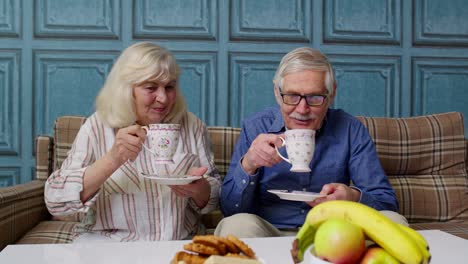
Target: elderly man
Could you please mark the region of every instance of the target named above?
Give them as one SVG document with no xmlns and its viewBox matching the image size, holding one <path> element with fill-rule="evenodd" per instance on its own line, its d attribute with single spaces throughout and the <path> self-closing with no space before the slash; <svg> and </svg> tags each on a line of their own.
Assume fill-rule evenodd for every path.
<svg viewBox="0 0 468 264">
<path fill-rule="evenodd" d="M 302 225 L 309 210 L 314 206 L 327 200 L 344 200 L 357 201 L 381 211 L 395 221 L 408 225 L 406 219 L 395 212 L 398 208 L 398 202 L 379 161 L 375 148 L 366 128 L 354 117 L 343 111 L 329 108 L 336 94 L 336 85 L 332 67 L 325 55 L 311 48 L 298 48 L 285 55 L 281 61 L 274 77 L 274 93 L 279 107 L 268 108 L 243 121 L 241 134 L 234 151 L 229 171 L 222 185 L 220 207 L 226 217 L 222 220 L 215 231 L 216 235 L 234 234 L 240 237 L 257 237 L 291 235 Z M 316 142 L 314 156 L 309 166 L 312 172 L 290 172 L 290 166 L 277 155 L 275 148 L 282 145 L 281 137 L 287 129 L 310 129 L 316 131 Z M 296 190 L 300 191 L 319 192 L 325 196 L 308 202 L 282 200 L 267 191 L 271 189 Z"/>
</svg>

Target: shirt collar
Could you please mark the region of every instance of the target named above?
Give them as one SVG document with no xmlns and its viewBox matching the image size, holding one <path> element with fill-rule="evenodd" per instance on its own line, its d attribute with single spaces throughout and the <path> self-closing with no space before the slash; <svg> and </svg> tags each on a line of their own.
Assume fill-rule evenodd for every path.
<svg viewBox="0 0 468 264">
<path fill-rule="evenodd" d="M 269 128 L 268 133 L 272 133 L 277 134 L 286 131 L 285 124 L 279 106 L 275 107 L 277 111 L 274 111 L 274 121 L 271 127 Z M 329 109 L 327 109 L 327 114 L 326 114 L 321 127 L 316 132 L 318 136 L 322 131 L 323 131 L 327 124 L 327 118 L 329 113 Z"/>
<path fill-rule="evenodd" d="M 276 134 L 286 131 L 284 121 L 282 116 L 281 111 L 279 106 L 275 106 L 275 110 L 277 110 L 273 112 L 274 117 L 274 121 L 270 127 L 268 131 L 268 133 L 272 133 Z"/>
</svg>

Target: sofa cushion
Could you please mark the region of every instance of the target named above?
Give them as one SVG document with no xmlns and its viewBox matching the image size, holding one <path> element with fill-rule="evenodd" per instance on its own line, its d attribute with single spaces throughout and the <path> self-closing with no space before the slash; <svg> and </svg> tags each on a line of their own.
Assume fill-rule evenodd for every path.
<svg viewBox="0 0 468 264">
<path fill-rule="evenodd" d="M 207 128 L 212 146 L 214 158 L 215 165 L 223 179 L 227 172 L 229 168 L 229 166 L 234 149 L 235 145 L 240 134 L 240 128 L 226 127 L 216 127 L 212 126 Z"/>
<path fill-rule="evenodd" d="M 468 222 L 431 222 L 427 223 L 418 223 L 412 224 L 409 226 L 417 230 L 440 230 L 451 234 L 465 239 L 468 239 Z"/>
<path fill-rule="evenodd" d="M 466 173 L 465 154 L 465 142 L 463 118 L 462 113 L 453 112 L 448 113 L 406 118 L 390 118 L 358 117 L 363 124 L 368 128 L 370 134 L 374 141 L 381 162 L 384 169 L 388 175 L 401 175 L 438 174 L 445 175 Z"/>
<path fill-rule="evenodd" d="M 35 142 L 36 167 L 36 179 L 46 181 L 52 171 L 52 163 L 53 145 L 53 141 L 52 137 L 48 136 L 37 136 Z"/>
<path fill-rule="evenodd" d="M 17 244 L 44 244 L 65 243 L 69 243 L 73 241 L 74 236 L 73 229 L 77 223 L 76 222 L 58 221 L 42 221 L 18 241 Z"/>
<path fill-rule="evenodd" d="M 214 161 L 216 166 L 223 179 L 227 172 L 230 162 L 233 150 L 240 133 L 240 128 L 228 127 L 222 127 L 208 126 L 207 128 L 211 143 L 214 155 Z M 76 116 L 62 116 L 55 121 L 54 146 L 54 161 L 53 170 L 57 170 L 66 158 L 68 153 L 81 126 L 86 121 L 86 117 Z M 39 142 L 45 142 L 43 139 Z M 45 150 L 47 148 L 41 147 Z"/>
<path fill-rule="evenodd" d="M 76 116 L 63 116 L 56 119 L 54 129 L 54 158 L 53 171 L 59 169 L 64 160 L 65 160 L 79 130 L 86 120 L 86 117 Z"/>
<path fill-rule="evenodd" d="M 406 217 L 410 223 L 434 221 L 447 221 L 455 219 L 468 219 L 468 188 L 467 190 L 468 183 L 466 174 L 450 175 L 445 175 L 433 174 L 431 175 L 414 175 L 388 176 L 390 183 L 394 189 L 399 203 L 399 212 Z"/>
<path fill-rule="evenodd" d="M 214 156 L 215 165 L 223 179 L 227 172 L 230 162 L 233 150 L 240 133 L 240 128 L 226 127 L 221 127 L 209 126 L 207 128 L 211 143 Z M 54 170 L 58 169 L 66 158 L 76 136 L 82 124 L 86 121 L 86 117 L 74 116 L 62 116 L 55 121 L 54 146 Z M 207 228 L 213 228 L 222 216 L 221 211 L 216 211 L 203 217 L 203 221 Z M 64 217 L 54 217 L 54 220 L 71 221 L 79 221 L 80 215 L 76 214 L 76 215 Z M 44 138 L 37 143 L 43 142 L 42 149 L 46 150 Z"/>
<path fill-rule="evenodd" d="M 468 219 L 468 178 L 466 168 L 466 145 L 464 134 L 463 116 L 455 111 L 450 113 L 438 114 L 407 118 L 390 118 L 358 117 L 363 124 L 367 127 L 376 147 L 382 165 L 394 189 L 400 205 L 400 213 L 404 215 L 410 223 L 434 221 L 446 221 L 454 219 Z"/>
</svg>

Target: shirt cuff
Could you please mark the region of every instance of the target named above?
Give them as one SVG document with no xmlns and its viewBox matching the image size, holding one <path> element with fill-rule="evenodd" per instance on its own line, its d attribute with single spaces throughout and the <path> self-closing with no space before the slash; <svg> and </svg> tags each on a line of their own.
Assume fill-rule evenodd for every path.
<svg viewBox="0 0 468 264">
<path fill-rule="evenodd" d="M 242 165 L 242 161 L 244 157 L 243 155 L 239 161 L 239 165 L 241 169 L 244 173 L 245 175 L 252 176 L 258 176 L 259 172 L 259 168 L 258 170 L 257 168 L 254 174 L 250 174 L 246 172 Z"/>
<path fill-rule="evenodd" d="M 354 189 L 358 191 L 359 191 L 360 195 L 360 197 L 358 201 L 360 203 L 362 203 L 363 198 L 363 194 L 361 190 L 361 189 L 358 188 L 354 186 L 350 186 L 350 188 Z"/>
</svg>

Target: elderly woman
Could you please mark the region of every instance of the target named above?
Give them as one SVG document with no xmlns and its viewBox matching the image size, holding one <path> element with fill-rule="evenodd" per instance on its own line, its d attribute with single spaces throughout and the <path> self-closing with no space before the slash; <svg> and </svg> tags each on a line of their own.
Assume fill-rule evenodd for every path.
<svg viewBox="0 0 468 264">
<path fill-rule="evenodd" d="M 178 86 L 179 68 L 174 57 L 168 50 L 151 43 L 143 42 L 128 47 L 117 60 L 96 100 L 96 113 L 90 116 L 81 128 L 69 153 L 61 168 L 50 175 L 45 187 L 45 199 L 48 210 L 54 216 L 81 214 L 81 222 L 75 229 L 77 237 L 74 242 L 91 241 L 107 241 L 168 240 L 189 238 L 204 231 L 199 215 L 217 209 L 220 184 L 219 176 L 215 168 L 205 125 L 191 113 L 186 110 L 186 106 Z M 180 138 L 174 158 L 175 164 L 155 164 L 154 159 L 142 149 L 142 144 L 147 144 L 145 130 L 141 127 L 156 123 L 171 123 L 180 124 Z M 160 185 L 150 179 L 142 177 L 141 172 L 156 174 L 161 171 L 170 174 L 206 175 L 204 177 L 186 185 Z"/>
</svg>

